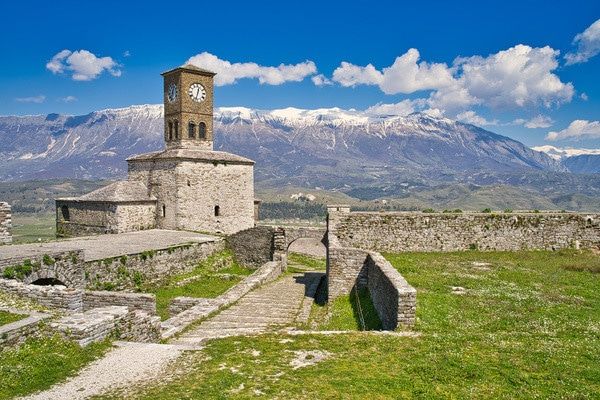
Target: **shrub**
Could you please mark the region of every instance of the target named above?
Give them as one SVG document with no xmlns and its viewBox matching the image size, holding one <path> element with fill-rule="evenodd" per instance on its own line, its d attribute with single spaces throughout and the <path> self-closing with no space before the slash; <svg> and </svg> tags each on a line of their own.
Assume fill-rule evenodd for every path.
<svg viewBox="0 0 600 400">
<path fill-rule="evenodd" d="M 504 211 L 504 213 L 512 213 L 513 211 L 512 209 L 508 208 L 507 207 Z"/>
<path fill-rule="evenodd" d="M 54 264 L 55 262 L 55 261 L 52 257 L 47 254 L 44 254 L 43 257 L 43 264 L 49 266 Z"/>
<path fill-rule="evenodd" d="M 427 209 L 423 209 L 422 212 L 425 213 L 435 213 L 436 211 L 432 208 L 425 208 Z"/>
<path fill-rule="evenodd" d="M 493 211 L 489 208 L 486 208 L 482 210 L 482 213 L 490 213 Z"/>
</svg>

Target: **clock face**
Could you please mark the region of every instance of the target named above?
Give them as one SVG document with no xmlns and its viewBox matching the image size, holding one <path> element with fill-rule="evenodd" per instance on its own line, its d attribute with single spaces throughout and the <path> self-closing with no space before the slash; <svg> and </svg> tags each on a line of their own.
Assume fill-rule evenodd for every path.
<svg viewBox="0 0 600 400">
<path fill-rule="evenodd" d="M 206 96 L 206 92 L 204 87 L 199 83 L 195 83 L 191 85 L 188 91 L 188 93 L 192 100 L 196 101 L 197 102 L 201 102 L 205 100 Z"/>
<path fill-rule="evenodd" d="M 173 102 L 177 99 L 178 95 L 178 89 L 176 84 L 172 83 L 168 86 L 167 98 L 169 102 Z"/>
</svg>

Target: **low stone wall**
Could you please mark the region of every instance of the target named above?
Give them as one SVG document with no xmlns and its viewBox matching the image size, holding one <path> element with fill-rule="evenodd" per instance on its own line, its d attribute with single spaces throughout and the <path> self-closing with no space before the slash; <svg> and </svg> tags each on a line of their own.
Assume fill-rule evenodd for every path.
<svg viewBox="0 0 600 400">
<path fill-rule="evenodd" d="M 368 252 L 364 250 L 353 248 L 348 248 L 329 246 L 327 253 L 327 270 L 326 268 L 327 277 L 328 299 L 330 301 L 341 295 L 349 294 L 354 286 L 360 289 L 366 287 L 367 281 L 367 271 L 365 267 L 365 262 Z"/>
<path fill-rule="evenodd" d="M 50 328 L 68 338 L 77 342 L 83 346 L 112 337 L 119 339 L 141 342 L 158 342 L 160 334 L 160 317 L 152 316 L 141 310 L 130 310 L 125 306 L 106 306 L 108 307 L 97 308 L 84 312 L 76 313 L 66 316 L 57 321 L 50 324 Z"/>
<path fill-rule="evenodd" d="M 110 306 L 126 306 L 131 310 L 141 310 L 146 312 L 151 315 L 156 315 L 156 300 L 155 295 L 146 293 L 132 293 L 101 291 L 85 291 L 83 294 L 83 310 L 86 311 L 95 308 L 100 308 Z"/>
<path fill-rule="evenodd" d="M 175 297 L 171 302 L 168 307 L 169 315 L 174 316 L 195 306 L 200 306 L 210 307 L 216 303 L 216 299 L 212 298 L 199 298 L 187 297 L 181 296 L 183 297 Z"/>
<path fill-rule="evenodd" d="M 374 306 L 382 323 L 383 330 L 393 330 L 399 327 L 404 328 L 413 326 L 415 322 L 416 302 L 416 291 L 402 276 L 381 254 L 374 252 L 370 252 L 366 258 L 367 280 L 367 286 Z"/>
<path fill-rule="evenodd" d="M 38 331 L 40 323 L 44 320 L 50 317 L 50 315 L 36 312 L 25 312 L 21 310 L 7 309 L 2 309 L 3 311 L 7 311 L 16 314 L 29 314 L 26 318 L 7 324 L 0 326 L 0 348 L 18 345 L 23 342 L 26 338 L 34 334 Z"/>
<path fill-rule="evenodd" d="M 257 268 L 266 262 L 272 260 L 274 249 L 274 234 L 275 228 L 268 226 L 259 226 L 241 231 L 227 237 L 227 245 L 233 252 L 238 262 L 243 265 L 249 267 Z"/>
<path fill-rule="evenodd" d="M 224 249 L 226 243 L 222 240 L 211 241 L 199 243 L 195 242 L 177 245 L 166 248 L 100 260 L 85 262 L 85 272 L 88 289 L 133 289 L 141 283 L 157 282 L 173 274 L 191 271 L 199 262 L 214 253 Z"/>
<path fill-rule="evenodd" d="M 83 290 L 61 286 L 42 286 L 27 284 L 12 280 L 0 279 L 0 290 L 12 294 L 33 300 L 43 306 L 50 308 L 72 311 L 79 311 L 83 309 Z"/>
<path fill-rule="evenodd" d="M 8 244 L 12 243 L 12 235 L 11 231 L 12 227 L 12 221 L 11 208 L 9 204 L 5 202 L 0 202 L 0 245 L 4 244 Z"/>
<path fill-rule="evenodd" d="M 567 248 L 591 248 L 600 246 L 600 214 L 550 213 L 436 213 L 392 212 L 381 213 L 375 212 L 341 212 L 333 211 L 328 214 L 328 232 L 337 238 L 340 246 L 376 251 L 401 252 L 414 251 L 418 252 L 478 250 L 512 251 L 527 249 L 540 249 L 553 250 Z"/>
<path fill-rule="evenodd" d="M 162 322 L 162 339 L 167 339 L 172 337 L 183 330 L 193 322 L 207 317 L 211 314 L 238 301 L 244 295 L 265 283 L 274 280 L 284 271 L 285 267 L 281 261 L 271 261 L 264 264 L 252 274 L 223 294 L 214 299 L 201 299 L 209 301 L 203 301 Z"/>
<path fill-rule="evenodd" d="M 0 259 L 0 273 L 6 278 L 16 279 L 25 283 L 31 283 L 41 279 L 56 279 L 68 287 L 81 288 L 85 287 L 84 264 L 84 255 L 82 250 L 76 250 L 72 251 L 65 251 L 51 252 L 41 255 L 25 255 L 14 257 Z"/>
</svg>

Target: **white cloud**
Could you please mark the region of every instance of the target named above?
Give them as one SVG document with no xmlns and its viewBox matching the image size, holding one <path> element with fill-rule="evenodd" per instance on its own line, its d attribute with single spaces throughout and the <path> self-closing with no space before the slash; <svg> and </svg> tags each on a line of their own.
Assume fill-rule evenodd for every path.
<svg viewBox="0 0 600 400">
<path fill-rule="evenodd" d="M 499 124 L 497 120 L 488 120 L 472 111 L 473 110 L 470 110 L 460 113 L 456 116 L 456 119 L 462 122 L 478 126 L 495 125 Z"/>
<path fill-rule="evenodd" d="M 548 128 L 552 126 L 554 122 L 550 117 L 542 115 L 538 115 L 528 120 L 520 118 L 513 121 L 513 124 L 518 125 L 522 125 L 526 127 L 531 129 L 542 128 Z"/>
<path fill-rule="evenodd" d="M 322 74 L 317 74 L 319 75 L 312 76 L 311 79 L 313 83 L 317 86 L 324 86 L 333 85 L 333 82 L 326 77 Z"/>
<path fill-rule="evenodd" d="M 15 101 L 23 103 L 35 103 L 39 104 L 44 102 L 46 100 L 46 96 L 42 95 L 38 95 L 38 96 L 15 98 Z"/>
<path fill-rule="evenodd" d="M 111 57 L 98 57 L 87 50 L 69 51 L 71 50 L 63 50 L 55 55 L 46 65 L 46 68 L 55 74 L 70 72 L 73 80 L 80 81 L 87 81 L 95 79 L 103 72 L 105 71 L 118 78 L 121 74 L 119 66 Z"/>
<path fill-rule="evenodd" d="M 79 100 L 74 96 L 68 95 L 70 96 L 62 97 L 64 98 L 59 98 L 59 101 L 67 103 L 73 102 Z"/>
<path fill-rule="evenodd" d="M 393 104 L 383 104 L 379 103 L 366 109 L 364 113 L 371 115 L 390 115 L 405 116 L 415 112 L 416 108 L 420 107 L 422 101 L 417 100 L 415 101 L 407 99 Z"/>
<path fill-rule="evenodd" d="M 598 19 L 583 32 L 575 36 L 572 44 L 577 46 L 577 51 L 565 54 L 566 64 L 569 65 L 586 62 L 591 58 L 600 53 L 600 19 Z"/>
<path fill-rule="evenodd" d="M 581 99 L 585 101 L 587 101 L 589 98 L 587 94 L 585 93 L 581 93 L 580 96 Z"/>
<path fill-rule="evenodd" d="M 600 138 L 600 121 L 574 120 L 567 128 L 556 132 L 549 132 L 546 137 L 546 140 L 554 141 L 555 140 L 571 139 L 588 138 Z"/>
<path fill-rule="evenodd" d="M 127 50 L 123 52 L 123 57 L 129 57 L 131 56 L 131 52 L 128 50 Z"/>
<path fill-rule="evenodd" d="M 412 48 L 402 55 L 396 58 L 393 64 L 379 71 L 371 64 L 363 67 L 346 62 L 342 62 L 339 67 L 334 70 L 332 80 L 346 87 L 353 87 L 360 84 L 371 85 L 377 85 L 385 94 L 411 93 L 418 91 L 435 89 L 452 84 L 453 78 L 451 73 L 446 64 L 431 64 L 424 62 L 419 62 L 420 54 L 417 49 Z"/>
<path fill-rule="evenodd" d="M 415 48 L 396 58 L 394 64 L 379 71 L 371 64 L 359 66 L 344 61 L 334 70 L 332 80 L 345 87 L 353 87 L 357 85 L 374 85 L 387 94 L 411 93 L 423 90 L 432 90 L 428 100 L 430 107 L 452 114 L 467 110 L 474 105 L 483 105 L 494 108 L 521 107 L 540 104 L 546 107 L 570 101 L 575 93 L 572 83 L 563 83 L 554 72 L 558 67 L 557 59 L 559 52 L 549 47 L 535 48 L 524 45 L 518 45 L 486 57 L 478 56 L 457 58 L 451 67 L 438 63 L 419 62 L 420 54 Z"/>
<path fill-rule="evenodd" d="M 314 62 L 308 60 L 304 62 L 296 64 L 281 64 L 277 67 L 267 66 L 262 66 L 253 62 L 239 63 L 232 63 L 226 60 L 223 60 L 212 54 L 207 52 L 203 52 L 188 59 L 186 63 L 215 72 L 215 85 L 222 86 L 236 83 L 240 79 L 249 78 L 254 79 L 258 79 L 261 84 L 278 85 L 291 81 L 298 82 L 317 72 L 316 66 Z"/>
</svg>

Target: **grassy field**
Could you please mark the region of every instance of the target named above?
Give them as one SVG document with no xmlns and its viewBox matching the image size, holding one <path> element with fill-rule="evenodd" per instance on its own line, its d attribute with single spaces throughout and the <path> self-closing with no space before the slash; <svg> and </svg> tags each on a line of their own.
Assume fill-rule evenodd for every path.
<svg viewBox="0 0 600 400">
<path fill-rule="evenodd" d="M 129 397 L 145 399 L 223 399 L 227 398 L 332 399 L 596 399 L 600 397 L 600 275 L 596 273 L 600 258 L 589 252 L 473 252 L 454 253 L 385 255 L 418 291 L 416 337 L 385 336 L 364 332 L 328 336 L 319 334 L 297 336 L 267 335 L 257 337 L 221 339 L 210 342 L 202 352 L 189 352 L 172 372 L 172 378 L 138 390 Z M 348 297 L 332 304 L 332 313 L 339 313 L 337 326 L 352 328 L 354 310 Z"/>
<path fill-rule="evenodd" d="M 13 235 L 13 243 L 17 244 L 22 243 L 28 243 L 42 241 L 48 241 L 56 239 L 55 233 L 56 235 L 55 217 L 54 213 L 25 214 L 13 213 L 12 218 L 12 223 L 13 227 L 12 231 Z"/>
<path fill-rule="evenodd" d="M 180 296 L 210 298 L 214 298 L 220 295 L 239 282 L 246 276 L 252 273 L 252 270 L 241 266 L 234 260 L 233 254 L 230 251 L 226 250 L 212 255 L 200 263 L 192 272 L 170 276 L 168 280 L 158 285 L 148 286 L 142 286 L 140 291 L 155 294 L 157 303 L 157 311 L 163 320 L 168 318 L 168 306 L 172 299 Z"/>
<path fill-rule="evenodd" d="M 14 322 L 18 321 L 25 318 L 28 315 L 22 314 L 15 314 L 8 312 L 0 310 L 0 326 Z"/>
<path fill-rule="evenodd" d="M 0 351 L 0 399 L 8 399 L 47 389 L 56 383 L 61 381 L 74 374 L 82 367 L 103 354 L 111 347 L 109 342 L 96 343 L 84 348 L 73 342 L 54 337 L 45 338 L 29 339 L 23 344 L 17 348 L 7 348 Z"/>
</svg>

